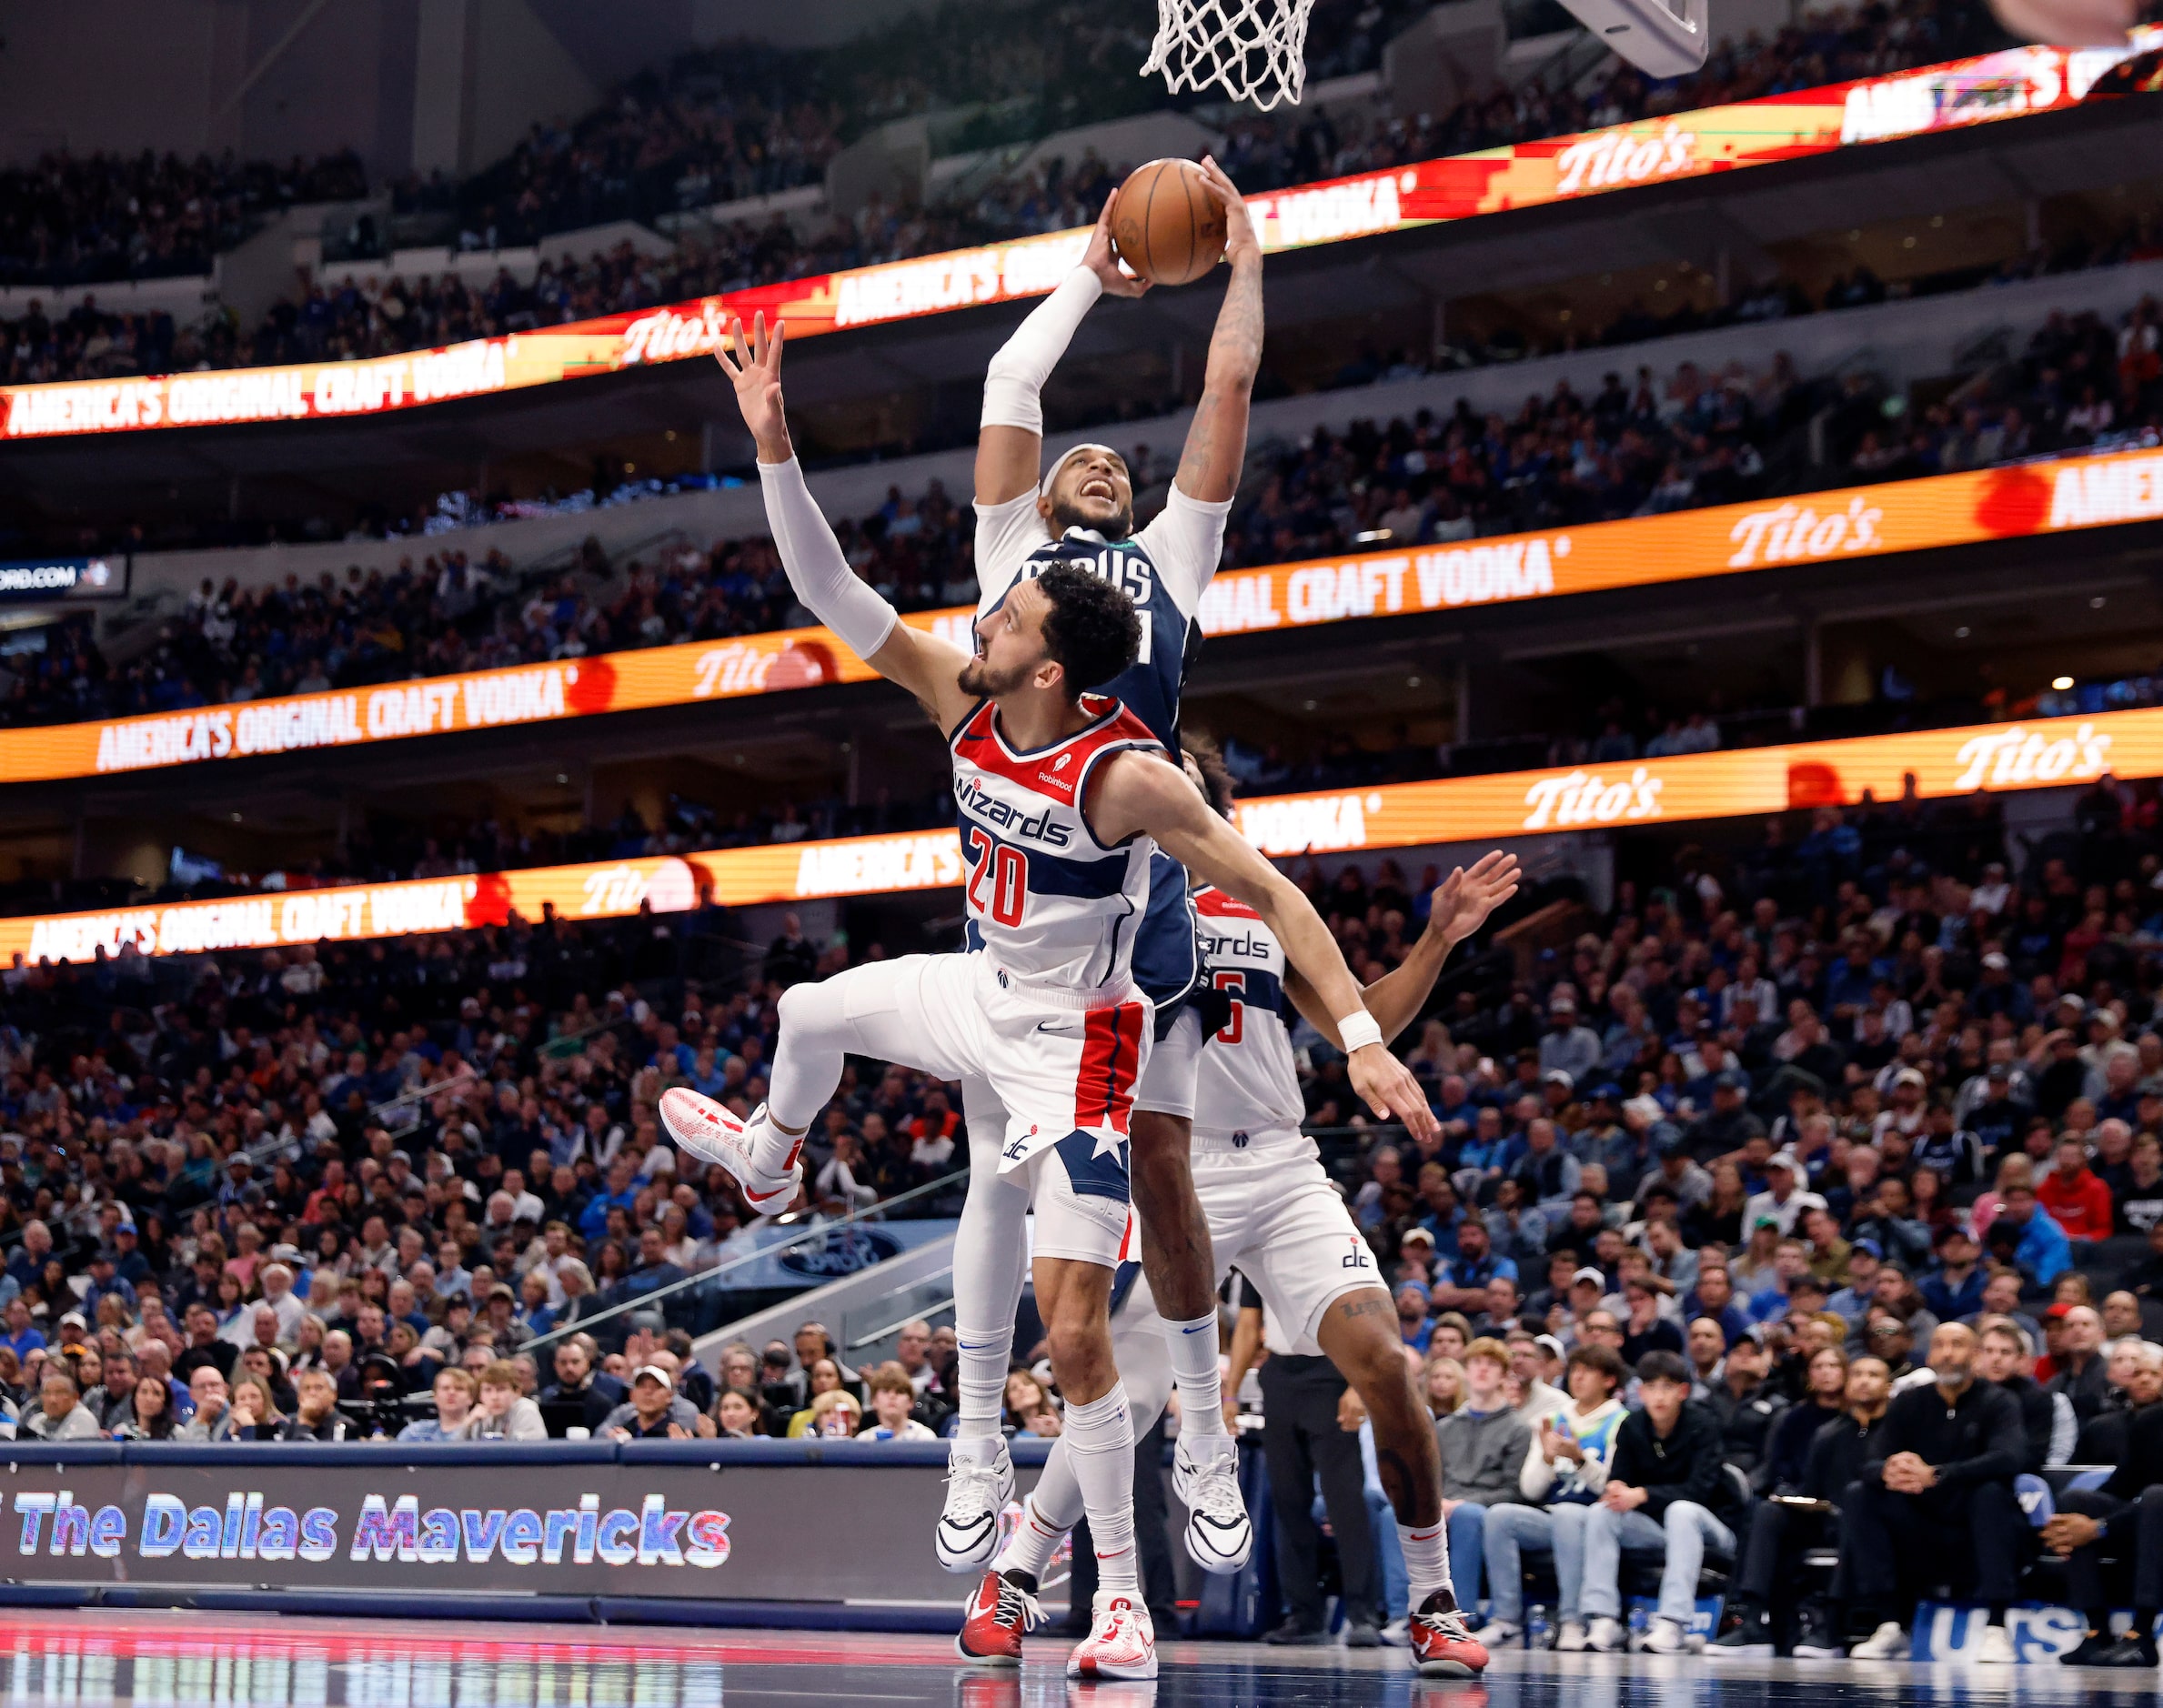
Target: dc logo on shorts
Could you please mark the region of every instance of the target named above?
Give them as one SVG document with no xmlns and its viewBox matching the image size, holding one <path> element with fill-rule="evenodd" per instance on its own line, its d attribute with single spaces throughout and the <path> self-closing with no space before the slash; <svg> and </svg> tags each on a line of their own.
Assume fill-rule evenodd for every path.
<svg viewBox="0 0 2163 1708">
<path fill-rule="evenodd" d="M 1346 1236 L 1353 1250 L 1342 1260 L 1343 1267 L 1357 1270 L 1370 1270 L 1373 1267 L 1371 1255 L 1363 1241 L 1353 1236 Z"/>
<path fill-rule="evenodd" d="M 1232 1145 L 1236 1149 L 1243 1149 L 1250 1143 L 1250 1136 L 1246 1130 L 1235 1130 L 1232 1137 Z"/>
</svg>

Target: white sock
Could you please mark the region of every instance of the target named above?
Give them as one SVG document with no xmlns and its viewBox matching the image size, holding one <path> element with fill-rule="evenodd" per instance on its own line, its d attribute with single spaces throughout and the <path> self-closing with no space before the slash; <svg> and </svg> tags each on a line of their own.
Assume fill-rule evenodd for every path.
<svg viewBox="0 0 2163 1708">
<path fill-rule="evenodd" d="M 1180 1432 L 1184 1438 L 1228 1434 L 1222 1409 L 1222 1369 L 1218 1345 L 1219 1320 L 1213 1310 L 1209 1315 L 1186 1321 L 1166 1321 L 1166 1332 L 1181 1407 Z"/>
<path fill-rule="evenodd" d="M 1087 1516 L 1098 1562 L 1100 1590 L 1140 1594 L 1133 1511 L 1134 1443 L 1132 1415 L 1122 1384 L 1116 1383 L 1099 1401 L 1067 1406 L 1062 1432 Z"/>
<path fill-rule="evenodd" d="M 1018 1570 L 1041 1582 L 1062 1539 L 1080 1515 L 1079 1490 L 1070 1474 L 1062 1477 L 1063 1488 L 1072 1498 L 1071 1514 L 1061 1520 L 1048 1516 L 1040 1503 L 1040 1492 L 1033 1492 L 1024 1499 L 1022 1515 L 1012 1535 L 992 1562 L 992 1570 L 1001 1573 Z M 1048 1462 L 1045 1477 L 1051 1475 Z"/>
<path fill-rule="evenodd" d="M 958 1322 L 1002 1326 L 956 1328 L 961 1349 L 959 1369 L 960 1434 L 966 1438 L 997 1434 L 1012 1344 L 1012 1326 L 1021 1289 L 1026 1247 L 1025 1221 L 1030 1202 L 1027 1187 L 998 1174 L 999 1153 L 1006 1123 L 1003 1110 L 981 1081 L 966 1081 L 963 1099 L 969 1122 L 971 1181 L 954 1241 L 952 1279 Z"/>
<path fill-rule="evenodd" d="M 957 1326 L 959 1406 L 958 1437 L 964 1439 L 996 1437 L 1001 1433 L 1001 1415 L 1011 1342 L 1011 1330 L 969 1328 Z"/>
<path fill-rule="evenodd" d="M 1415 1615 L 1434 1592 L 1449 1589 L 1449 1568 L 1445 1519 L 1438 1516 L 1430 1527 L 1417 1527 L 1396 1520 L 1398 1538 L 1407 1572 L 1409 1606 Z"/>
</svg>

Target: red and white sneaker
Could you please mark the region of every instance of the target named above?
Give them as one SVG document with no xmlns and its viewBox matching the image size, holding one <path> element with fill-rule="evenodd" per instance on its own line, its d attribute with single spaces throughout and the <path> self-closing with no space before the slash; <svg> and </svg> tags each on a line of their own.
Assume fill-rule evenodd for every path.
<svg viewBox="0 0 2163 1708">
<path fill-rule="evenodd" d="M 1005 1574 L 991 1570 L 966 1605 L 965 1624 L 956 1639 L 957 1653 L 966 1661 L 987 1665 L 1020 1665 L 1023 1635 L 1042 1623 L 1046 1616 L 1035 1597 Z"/>
<path fill-rule="evenodd" d="M 1471 1634 L 1461 1612 L 1453 1605 L 1437 1605 L 1445 1599 L 1437 1593 L 1410 1621 L 1408 1633 L 1415 1664 L 1423 1676 L 1467 1678 L 1476 1676 L 1487 1667 L 1490 1658 L 1487 1649 Z"/>
<path fill-rule="evenodd" d="M 677 1145 L 704 1161 L 719 1164 L 738 1182 L 752 1210 L 763 1217 L 781 1214 L 793 1203 L 801 1184 L 801 1136 L 791 1145 L 780 1173 L 760 1173 L 754 1165 L 758 1138 L 772 1124 L 763 1103 L 744 1121 L 719 1102 L 682 1086 L 665 1090 L 659 1104 L 661 1120 Z"/>
<path fill-rule="evenodd" d="M 1140 1596 L 1128 1592 L 1098 1591 L 1092 1601 L 1093 1623 L 1090 1633 L 1071 1654 L 1066 1670 L 1069 1679 L 1101 1680 L 1146 1680 L 1157 1677 L 1152 1622 Z"/>
</svg>

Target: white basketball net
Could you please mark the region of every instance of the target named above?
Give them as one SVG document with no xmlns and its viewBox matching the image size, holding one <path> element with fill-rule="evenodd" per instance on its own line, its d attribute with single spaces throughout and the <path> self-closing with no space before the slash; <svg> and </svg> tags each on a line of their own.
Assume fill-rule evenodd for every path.
<svg viewBox="0 0 2163 1708">
<path fill-rule="evenodd" d="M 1160 25 L 1142 75 L 1162 71 L 1172 94 L 1218 85 L 1235 101 L 1250 101 L 1265 112 L 1286 99 L 1295 105 L 1301 100 L 1304 79 L 1303 44 L 1313 0 L 1158 0 Z"/>
</svg>

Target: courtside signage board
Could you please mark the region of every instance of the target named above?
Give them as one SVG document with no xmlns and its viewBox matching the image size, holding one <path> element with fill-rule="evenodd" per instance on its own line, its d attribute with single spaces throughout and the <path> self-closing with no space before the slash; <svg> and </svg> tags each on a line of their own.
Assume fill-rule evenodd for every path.
<svg viewBox="0 0 2163 1708">
<path fill-rule="evenodd" d="M 1628 762 L 1259 799 L 1240 804 L 1239 829 L 1265 855 L 1283 858 L 1725 818 L 1899 798 L 1909 789 L 1926 799 L 2163 775 L 2163 708 L 1718 752 Z M 568 919 L 688 911 L 706 898 L 733 907 L 952 888 L 973 878 L 951 829 L 383 884 L 347 886 L 95 912 L 0 919 L 0 961 L 86 960 L 128 947 L 144 955 L 212 952 L 418 934 L 540 919 L 544 906 Z"/>
<path fill-rule="evenodd" d="M 845 271 L 425 351 L 341 362 L 0 387 L 0 435 L 14 440 L 152 429 L 363 417 L 710 354 L 730 314 L 787 318 L 791 338 L 835 332 L 1046 294 L 1078 260 L 1088 235 L 1082 229 Z M 1283 251 L 1831 153 L 1852 146 L 2063 109 L 2078 104 L 2103 74 L 2134 55 L 2163 45 L 2163 27 L 2148 27 L 2126 49 L 2089 50 L 2026 47 L 1912 71 L 1500 147 L 1266 194 L 1250 201 L 1265 251 Z"/>
<path fill-rule="evenodd" d="M 2163 451 L 2143 450 L 2018 466 L 1445 545 L 1313 560 L 1217 576 L 1197 614 L 1205 634 L 1217 638 L 1609 590 L 2163 518 Z M 0 783 L 56 780 L 535 724 L 871 679 L 874 673 L 830 632 L 814 628 L 134 718 L 0 732 Z M 968 645 L 971 609 L 910 613 L 903 620 Z"/>
</svg>

